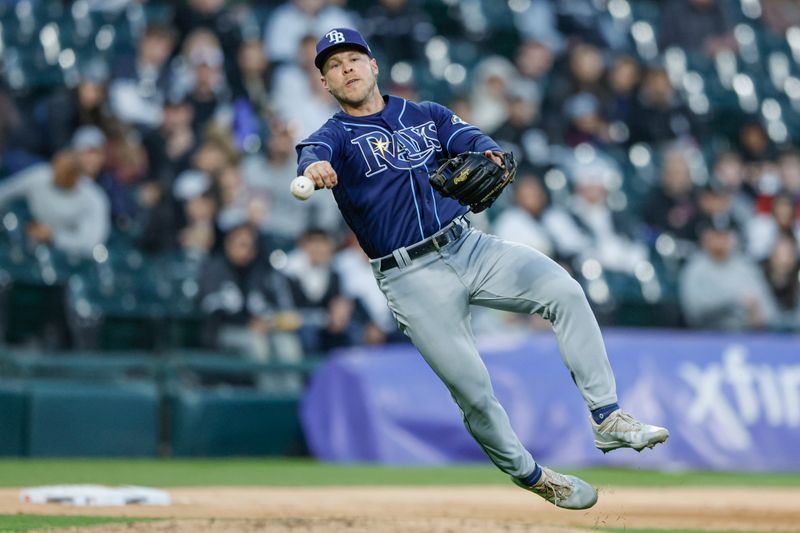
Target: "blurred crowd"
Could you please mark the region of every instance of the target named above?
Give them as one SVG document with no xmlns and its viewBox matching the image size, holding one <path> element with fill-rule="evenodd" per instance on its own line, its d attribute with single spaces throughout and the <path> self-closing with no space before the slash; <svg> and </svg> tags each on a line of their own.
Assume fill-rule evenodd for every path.
<svg viewBox="0 0 800 533">
<path fill-rule="evenodd" d="M 453 0 L 292 0 L 287 2 L 27 0 L 0 1 L 3 55 L 0 95 L 0 202 L 5 242 L 0 268 L 26 260 L 41 266 L 42 248 L 90 263 L 92 268 L 134 269 L 168 256 L 184 265 L 177 291 L 159 295 L 190 300 L 202 319 L 197 339 L 205 346 L 239 351 L 255 359 L 293 361 L 340 346 L 388 343 L 402 338 L 373 280 L 367 259 L 345 227 L 329 192 L 300 203 L 288 194 L 296 164 L 294 145 L 337 111 L 313 64 L 315 40 L 332 26 L 356 27 L 363 32 L 379 60 L 382 91 L 414 99 L 436 99 L 493 137 L 522 162 L 516 183 L 489 212 L 474 217 L 473 224 L 551 255 L 582 282 L 603 323 L 736 330 L 800 331 L 799 254 L 800 152 L 794 146 L 800 134 L 800 8 L 791 0 L 535 0 L 457 2 Z M 65 280 L 67 302 L 80 317 L 115 313 L 92 295 L 93 277 L 80 269 Z M 493 313 L 477 314 L 478 329 L 539 327 L 538 323 Z M 155 268 L 142 278 L 169 275 Z"/>
</svg>

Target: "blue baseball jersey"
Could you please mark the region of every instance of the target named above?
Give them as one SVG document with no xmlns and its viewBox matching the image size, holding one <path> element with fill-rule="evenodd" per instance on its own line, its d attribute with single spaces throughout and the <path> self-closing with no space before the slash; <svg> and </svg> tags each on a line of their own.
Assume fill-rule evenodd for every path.
<svg viewBox="0 0 800 533">
<path fill-rule="evenodd" d="M 465 151 L 500 151 L 499 146 L 476 127 L 464 122 L 448 108 L 433 102 L 416 103 L 396 96 L 384 96 L 385 108 L 376 114 L 356 117 L 342 112 L 337 113 L 315 132 L 297 145 L 299 176 L 312 163 L 322 160 L 330 161 L 339 181 L 332 191 L 343 216 L 369 257 L 374 258 L 386 255 L 398 248 L 411 245 L 430 236 L 467 211 L 465 206 L 436 192 L 429 183 L 429 177 L 443 160 Z"/>
</svg>

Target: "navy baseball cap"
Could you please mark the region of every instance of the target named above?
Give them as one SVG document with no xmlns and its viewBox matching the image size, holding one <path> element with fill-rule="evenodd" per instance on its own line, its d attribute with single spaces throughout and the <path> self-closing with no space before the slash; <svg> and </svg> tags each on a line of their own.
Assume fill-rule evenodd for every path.
<svg viewBox="0 0 800 533">
<path fill-rule="evenodd" d="M 314 62 L 316 67 L 321 70 L 327 58 L 338 49 L 344 47 L 355 47 L 366 53 L 369 57 L 373 57 L 370 49 L 364 38 L 358 31 L 348 28 L 334 28 L 323 35 L 316 45 L 316 56 Z"/>
</svg>

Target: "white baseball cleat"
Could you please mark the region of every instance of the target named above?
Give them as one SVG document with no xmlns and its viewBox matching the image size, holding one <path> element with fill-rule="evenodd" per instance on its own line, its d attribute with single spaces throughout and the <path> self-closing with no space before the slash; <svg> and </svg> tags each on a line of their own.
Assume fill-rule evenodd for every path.
<svg viewBox="0 0 800 533">
<path fill-rule="evenodd" d="M 597 502 L 598 496 L 596 489 L 584 481 L 574 476 L 564 475 L 539 465 L 542 471 L 539 481 L 532 486 L 527 485 L 517 478 L 512 477 L 512 481 L 519 486 L 540 496 L 549 502 L 561 508 L 578 510 L 590 508 Z"/>
<path fill-rule="evenodd" d="M 601 424 L 597 424 L 593 419 L 591 420 L 595 441 L 595 446 L 605 453 L 619 448 L 628 447 L 640 452 L 643 448 L 653 448 L 656 444 L 665 442 L 669 436 L 669 432 L 666 428 L 642 423 L 626 412 L 619 409 L 609 415 Z"/>
</svg>

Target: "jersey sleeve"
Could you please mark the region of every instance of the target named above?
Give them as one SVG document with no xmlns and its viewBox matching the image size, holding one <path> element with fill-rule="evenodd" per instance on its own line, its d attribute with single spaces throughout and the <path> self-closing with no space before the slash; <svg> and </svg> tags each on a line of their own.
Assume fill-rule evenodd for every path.
<svg viewBox="0 0 800 533">
<path fill-rule="evenodd" d="M 338 158 L 341 151 L 341 138 L 331 120 L 329 121 L 308 137 L 296 145 L 298 159 L 297 176 L 302 175 L 308 166 L 317 161 L 333 161 Z"/>
<path fill-rule="evenodd" d="M 497 143 L 475 126 L 465 122 L 451 110 L 446 107 L 434 102 L 422 102 L 422 106 L 427 108 L 436 125 L 439 140 L 446 155 L 449 156 L 468 151 L 482 152 L 488 150 L 503 152 Z"/>
</svg>

